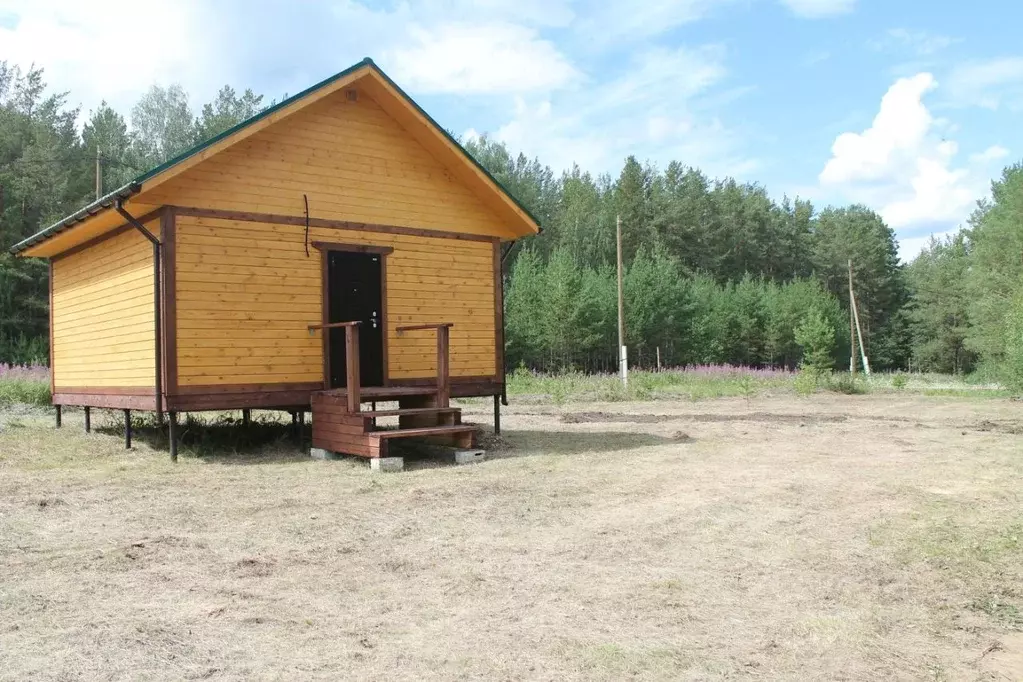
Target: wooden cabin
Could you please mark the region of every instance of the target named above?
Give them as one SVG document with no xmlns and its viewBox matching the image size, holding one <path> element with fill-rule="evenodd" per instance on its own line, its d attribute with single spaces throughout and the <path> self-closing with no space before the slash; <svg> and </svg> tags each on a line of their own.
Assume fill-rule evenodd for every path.
<svg viewBox="0 0 1023 682">
<path fill-rule="evenodd" d="M 468 431 L 448 402 L 450 396 L 494 396 L 496 419 L 504 386 L 502 256 L 513 240 L 539 232 L 539 222 L 368 58 L 169 161 L 11 248 L 18 256 L 50 259 L 50 336 L 53 404 L 68 405 L 168 412 L 174 453 L 177 412 L 263 408 L 313 413 L 313 446 L 365 456 L 382 456 L 395 433 L 374 431 L 376 413 L 362 408 L 368 401 L 398 401 L 403 435 L 444 435 L 465 443 Z"/>
</svg>

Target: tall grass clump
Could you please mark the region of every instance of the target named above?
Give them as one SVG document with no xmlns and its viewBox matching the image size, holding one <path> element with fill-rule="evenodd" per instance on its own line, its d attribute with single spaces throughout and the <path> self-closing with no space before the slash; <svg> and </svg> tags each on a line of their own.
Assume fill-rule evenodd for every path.
<svg viewBox="0 0 1023 682">
<path fill-rule="evenodd" d="M 16 404 L 25 404 L 41 406 L 48 406 L 51 401 L 51 395 L 49 381 L 49 369 L 41 365 L 13 365 L 0 363 L 0 407 Z"/>
</svg>

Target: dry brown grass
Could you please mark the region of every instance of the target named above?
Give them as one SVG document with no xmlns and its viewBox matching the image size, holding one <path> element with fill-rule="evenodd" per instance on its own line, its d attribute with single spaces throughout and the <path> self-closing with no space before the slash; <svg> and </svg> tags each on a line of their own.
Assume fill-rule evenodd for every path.
<svg viewBox="0 0 1023 682">
<path fill-rule="evenodd" d="M 0 430 L 0 679 L 461 679 L 1021 679 L 1023 672 L 1023 406 L 1005 401 L 970 402 L 909 397 L 825 397 L 511 408 L 505 419 L 507 449 L 481 465 L 422 467 L 397 475 L 372 474 L 362 461 L 313 462 L 279 443 L 254 456 L 184 457 L 176 467 L 144 443 L 126 454 L 116 433 L 84 435 L 73 414 L 57 432 L 46 417 L 14 416 Z M 485 421 L 483 404 L 467 416 Z"/>
</svg>

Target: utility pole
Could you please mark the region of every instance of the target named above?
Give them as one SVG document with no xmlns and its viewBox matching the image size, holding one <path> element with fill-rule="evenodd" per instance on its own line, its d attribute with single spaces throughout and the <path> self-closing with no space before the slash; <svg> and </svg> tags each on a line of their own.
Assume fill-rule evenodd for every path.
<svg viewBox="0 0 1023 682">
<path fill-rule="evenodd" d="M 852 285 L 851 271 L 851 259 L 850 262 L 850 306 L 855 326 L 856 336 L 859 342 L 860 351 L 865 374 L 868 376 L 870 375 L 870 368 L 868 359 L 863 341 L 862 334 L 854 292 Z M 853 354 L 852 364 L 855 366 L 854 352 Z"/>
<path fill-rule="evenodd" d="M 617 282 L 618 304 L 618 330 L 620 374 L 624 385 L 627 385 L 627 374 L 628 370 L 627 363 L 627 351 L 625 343 L 624 313 L 623 292 L 623 266 L 621 220 L 620 215 L 617 218 L 616 236 L 617 234 Z"/>
<path fill-rule="evenodd" d="M 101 154 L 99 146 L 97 145 L 95 165 L 95 192 L 97 201 L 102 195 L 102 175 Z"/>
<path fill-rule="evenodd" d="M 848 262 L 849 290 L 849 311 L 850 333 L 850 361 L 849 370 L 851 375 L 856 374 L 856 334 L 853 309 L 854 307 L 852 259 L 850 258 Z"/>
</svg>

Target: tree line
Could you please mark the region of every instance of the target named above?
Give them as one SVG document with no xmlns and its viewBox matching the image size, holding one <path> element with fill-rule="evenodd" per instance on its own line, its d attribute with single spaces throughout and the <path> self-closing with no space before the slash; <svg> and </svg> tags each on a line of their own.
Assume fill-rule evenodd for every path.
<svg viewBox="0 0 1023 682">
<path fill-rule="evenodd" d="M 465 140 L 466 149 L 542 221 L 543 233 L 515 244 L 505 260 L 508 365 L 545 369 L 613 370 L 617 362 L 615 220 L 622 218 L 627 346 L 636 365 L 653 366 L 659 350 L 663 365 L 718 363 L 793 367 L 805 352 L 797 337 L 800 326 L 818 328 L 830 339 L 832 362 L 843 367 L 850 350 L 848 287 L 850 260 L 865 345 L 873 367 L 964 373 L 984 367 L 1010 378 L 1013 366 L 1023 366 L 1023 167 L 1009 167 L 957 236 L 934 242 L 908 265 L 900 264 L 894 232 L 868 206 L 818 207 L 800 198 L 774 200 L 763 185 L 713 178 L 676 160 L 662 169 L 629 156 L 618 174 L 591 174 L 576 166 L 561 174 L 484 136 Z M 193 111 L 181 86 L 151 87 L 126 118 L 104 103 L 83 117 L 63 93 L 48 93 L 41 68 L 24 71 L 0 61 L 0 243 L 9 246 L 94 199 L 96 156 L 101 158 L 105 193 L 196 143 L 218 134 L 267 106 L 261 95 L 224 86 L 214 100 Z M 47 276 L 45 262 L 0 255 L 0 362 L 28 362 L 47 358 Z"/>
<path fill-rule="evenodd" d="M 636 365 L 653 367 L 659 347 L 664 365 L 715 363 L 794 367 L 802 357 L 794 332 L 807 317 L 822 316 L 834 331 L 833 358 L 836 363 L 849 357 L 848 289 L 850 260 L 864 340 L 873 366 L 886 370 L 909 367 L 913 353 L 913 338 L 907 315 L 911 291 L 904 267 L 899 262 L 895 235 L 878 214 L 863 205 L 818 210 L 807 200 L 785 198 L 776 203 L 762 185 L 706 177 L 700 170 L 674 161 L 662 170 L 629 156 L 617 178 L 587 173 L 576 167 L 557 176 L 551 169 L 521 155 L 513 157 L 502 144 L 484 137 L 467 141 L 467 149 L 540 218 L 544 228 L 539 236 L 517 243 L 508 259 L 507 354 L 510 362 L 540 369 L 613 369 L 617 364 L 616 289 L 616 219 L 622 220 L 626 343 Z"/>
<path fill-rule="evenodd" d="M 1017 163 L 1006 168 L 992 184 L 991 199 L 981 200 L 965 226 L 954 234 L 941 239 L 931 239 L 929 245 L 907 268 L 907 277 L 914 295 L 905 308 L 915 337 L 914 356 L 921 367 L 941 372 L 966 373 L 979 369 L 1011 386 L 1023 388 L 1023 164 Z"/>
</svg>

